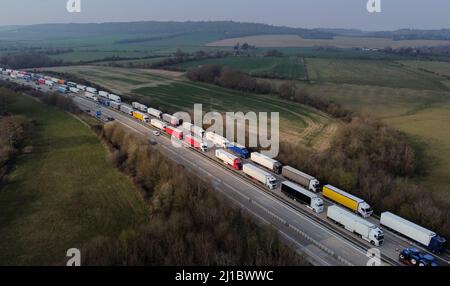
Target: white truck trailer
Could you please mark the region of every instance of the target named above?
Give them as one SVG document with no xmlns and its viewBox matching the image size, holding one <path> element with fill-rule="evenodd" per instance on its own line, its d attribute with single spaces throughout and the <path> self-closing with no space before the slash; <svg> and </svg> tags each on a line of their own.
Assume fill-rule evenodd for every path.
<svg viewBox="0 0 450 286">
<path fill-rule="evenodd" d="M 113 101 L 109 101 L 111 102 L 109 103 L 111 108 L 118 110 L 120 110 L 120 108 L 121 104 Z"/>
<path fill-rule="evenodd" d="M 342 226 L 347 230 L 354 233 L 359 235 L 363 239 L 369 242 L 373 245 L 378 246 L 382 246 L 384 239 L 384 233 L 379 227 L 360 217 L 355 214 L 348 211 L 338 206 L 334 205 L 328 207 L 327 214 L 327 218 Z"/>
<path fill-rule="evenodd" d="M 147 106 L 138 102 L 132 102 L 132 106 L 136 109 L 143 112 L 147 112 L 148 108 Z"/>
<path fill-rule="evenodd" d="M 324 208 L 323 200 L 316 194 L 305 189 L 304 188 L 289 181 L 284 181 L 286 182 L 282 182 L 280 189 L 285 194 L 289 197 L 305 205 L 312 210 L 317 213 L 322 213 Z"/>
<path fill-rule="evenodd" d="M 84 93 L 84 95 L 85 97 L 92 100 L 97 101 L 98 99 L 96 95 L 87 91 Z"/>
<path fill-rule="evenodd" d="M 109 94 L 108 97 L 108 99 L 117 103 L 121 103 L 121 97 L 117 95 L 113 94 Z"/>
<path fill-rule="evenodd" d="M 197 136 L 202 137 L 204 136 L 205 132 L 206 131 L 202 128 L 189 122 L 183 122 L 182 126 L 184 130 L 189 131 L 187 132 L 192 133 Z"/>
<path fill-rule="evenodd" d="M 149 107 L 147 110 L 147 113 L 154 117 L 161 119 L 162 119 L 162 116 L 163 112 L 159 110 L 152 108 Z"/>
<path fill-rule="evenodd" d="M 87 87 L 84 85 L 77 84 L 76 87 L 77 88 L 83 91 L 85 91 Z"/>
<path fill-rule="evenodd" d="M 129 115 L 133 116 L 133 112 L 134 110 L 132 106 L 126 104 L 122 104 L 121 103 L 119 111 L 120 109 L 120 111 Z"/>
<path fill-rule="evenodd" d="M 230 143 L 230 141 L 226 138 L 222 136 L 212 132 L 206 132 L 206 140 L 212 143 L 216 146 L 222 148 L 227 148 L 227 147 Z"/>
<path fill-rule="evenodd" d="M 267 156 L 257 152 L 252 152 L 254 153 L 251 153 L 250 159 L 254 162 L 278 174 L 282 173 L 281 172 L 282 164 L 279 162 Z"/>
<path fill-rule="evenodd" d="M 180 124 L 180 119 L 172 115 L 168 114 L 163 113 L 165 114 L 162 114 L 162 119 L 166 122 L 174 126 L 179 126 Z"/>
<path fill-rule="evenodd" d="M 151 119 L 150 124 L 151 122 L 151 125 L 163 131 L 165 131 L 165 129 L 167 126 L 167 124 L 159 120 L 155 119 Z"/>
<path fill-rule="evenodd" d="M 242 168 L 242 163 L 240 159 L 232 154 L 229 153 L 222 149 L 217 149 L 215 152 L 215 156 L 220 160 L 227 165 L 231 166 L 233 169 L 237 170 L 241 170 Z"/>
<path fill-rule="evenodd" d="M 244 164 L 243 167 L 243 172 L 248 176 L 258 181 L 266 186 L 271 190 L 275 190 L 277 186 L 277 182 L 276 178 L 269 173 L 251 164 Z"/>
<path fill-rule="evenodd" d="M 438 235 L 434 232 L 414 223 L 394 214 L 390 212 L 385 212 L 381 214 L 380 221 L 381 226 L 385 227 L 394 231 L 408 238 L 425 246 L 433 252 L 438 253 L 442 253 L 444 250 L 446 239 Z"/>
<path fill-rule="evenodd" d="M 75 87 L 70 87 L 69 90 L 70 92 L 78 94 L 80 91 L 81 90 Z"/>
<path fill-rule="evenodd" d="M 52 80 L 45 80 L 45 85 L 50 86 L 48 87 L 53 87 L 54 83 Z"/>
<path fill-rule="evenodd" d="M 289 180 L 299 184 L 304 187 L 313 192 L 318 192 L 321 190 L 320 187 L 320 182 L 314 177 L 294 168 L 289 166 L 284 166 L 282 169 L 282 175 Z"/>
<path fill-rule="evenodd" d="M 98 95 L 105 98 L 108 98 L 109 93 L 105 91 L 100 91 L 99 90 Z"/>
<path fill-rule="evenodd" d="M 86 91 L 91 92 L 89 93 L 97 94 L 97 89 L 90 87 L 86 87 Z"/>
</svg>

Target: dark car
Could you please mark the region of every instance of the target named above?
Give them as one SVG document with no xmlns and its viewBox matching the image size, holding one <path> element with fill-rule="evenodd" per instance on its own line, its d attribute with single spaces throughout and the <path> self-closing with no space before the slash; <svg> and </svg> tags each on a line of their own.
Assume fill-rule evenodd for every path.
<svg viewBox="0 0 450 286">
<path fill-rule="evenodd" d="M 416 266 L 439 266 L 436 262 L 436 258 L 429 254 L 424 253 L 419 250 L 415 248 L 405 248 L 399 255 L 399 260 L 404 263 L 409 265 Z"/>
</svg>

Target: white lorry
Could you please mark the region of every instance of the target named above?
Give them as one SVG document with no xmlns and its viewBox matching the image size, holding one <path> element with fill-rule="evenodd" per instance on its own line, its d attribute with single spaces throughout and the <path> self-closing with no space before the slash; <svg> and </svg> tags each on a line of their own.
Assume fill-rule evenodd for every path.
<svg viewBox="0 0 450 286">
<path fill-rule="evenodd" d="M 384 239 L 384 234 L 382 230 L 377 226 L 362 218 L 357 215 L 346 210 L 338 206 L 334 205 L 328 207 L 327 214 L 327 218 L 328 218 L 339 225 L 343 226 L 345 229 L 358 235 L 363 239 L 369 242 L 373 245 L 378 246 L 382 246 Z"/>
<path fill-rule="evenodd" d="M 277 186 L 277 182 L 276 178 L 269 173 L 251 164 L 244 164 L 243 167 L 243 172 L 248 176 L 254 179 L 255 179 L 266 186 L 271 190 L 275 190 Z"/>
<path fill-rule="evenodd" d="M 148 108 L 147 106 L 138 102 L 132 102 L 132 106 L 136 109 L 143 112 L 147 112 Z"/>
<path fill-rule="evenodd" d="M 119 111 L 120 109 L 120 111 L 129 115 L 133 116 L 133 112 L 134 110 L 132 106 L 126 104 L 122 104 L 121 103 Z"/>
<path fill-rule="evenodd" d="M 105 98 L 108 98 L 109 93 L 105 91 L 100 91 L 99 90 L 98 95 Z"/>
<path fill-rule="evenodd" d="M 86 91 L 91 92 L 89 93 L 97 94 L 97 89 L 90 87 L 86 87 Z"/>
<path fill-rule="evenodd" d="M 314 177 L 296 169 L 292 167 L 288 166 L 284 166 L 282 169 L 282 175 L 286 178 L 294 182 L 299 184 L 313 192 L 318 192 L 321 190 L 320 187 L 320 182 Z"/>
<path fill-rule="evenodd" d="M 77 88 L 83 91 L 85 91 L 87 87 L 83 85 L 77 84 L 76 87 Z"/>
<path fill-rule="evenodd" d="M 157 118 L 162 119 L 162 116 L 163 112 L 159 110 L 152 108 L 148 108 L 147 111 L 147 113 Z"/>
<path fill-rule="evenodd" d="M 85 97 L 92 100 L 97 101 L 98 101 L 98 99 L 96 95 L 87 91 L 84 93 L 84 95 Z"/>
<path fill-rule="evenodd" d="M 237 170 L 241 170 L 242 168 L 242 163 L 240 159 L 232 154 L 231 154 L 227 152 L 222 149 L 217 149 L 215 152 L 215 156 L 220 160 L 227 165 L 231 166 L 233 169 Z"/>
<path fill-rule="evenodd" d="M 213 143 L 213 145 L 214 145 L 221 148 L 227 148 L 227 147 L 230 143 L 230 141 L 226 138 L 222 136 L 212 132 L 206 132 L 206 134 L 205 136 L 207 141 Z"/>
<path fill-rule="evenodd" d="M 80 91 L 80 89 L 74 87 L 70 87 L 69 90 L 70 92 L 78 94 Z"/>
<path fill-rule="evenodd" d="M 381 226 L 392 230 L 405 236 L 425 246 L 430 250 L 435 253 L 440 253 L 444 251 L 445 247 L 446 239 L 438 235 L 434 232 L 416 224 L 392 213 L 388 212 L 381 213 L 380 222 Z"/>
<path fill-rule="evenodd" d="M 163 131 L 165 131 L 165 129 L 167 126 L 167 124 L 159 120 L 155 119 L 151 119 L 150 124 L 151 122 L 151 125 Z"/>
<path fill-rule="evenodd" d="M 111 108 L 118 110 L 120 110 L 120 108 L 121 104 L 113 101 L 109 101 L 111 102 L 109 103 Z"/>
<path fill-rule="evenodd" d="M 252 152 L 254 153 L 251 153 L 250 159 L 254 162 L 278 174 L 280 174 L 282 165 L 281 163 L 267 156 L 257 152 Z"/>
<path fill-rule="evenodd" d="M 189 122 L 183 122 L 182 126 L 184 130 L 189 131 L 187 132 L 192 133 L 195 135 L 199 137 L 203 137 L 205 133 L 205 130 L 202 128 Z"/>
<path fill-rule="evenodd" d="M 168 123 L 174 126 L 176 126 L 180 125 L 180 119 L 172 115 L 168 114 L 162 114 L 162 119 Z"/>
<path fill-rule="evenodd" d="M 111 101 L 113 101 L 117 103 L 121 103 L 121 97 L 117 95 L 113 94 L 109 94 L 108 97 Z"/>
<path fill-rule="evenodd" d="M 50 80 L 45 80 L 45 85 L 50 86 L 48 87 L 52 88 L 54 84 L 54 82 Z"/>
</svg>

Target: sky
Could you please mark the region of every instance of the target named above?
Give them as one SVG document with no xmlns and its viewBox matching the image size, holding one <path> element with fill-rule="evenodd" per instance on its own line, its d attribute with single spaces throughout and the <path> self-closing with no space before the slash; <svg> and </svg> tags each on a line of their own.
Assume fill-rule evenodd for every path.
<svg viewBox="0 0 450 286">
<path fill-rule="evenodd" d="M 366 8 L 367 0 L 81 0 L 81 13 L 68 13 L 65 6 L 69 0 L 0 0 L 0 26 L 11 25 L 23 25 L 43 23 L 88 23 L 153 20 L 160 21 L 195 21 L 230 20 L 244 22 L 254 22 L 294 27 L 313 28 L 353 28 L 367 30 L 392 30 L 402 28 L 410 28 L 431 29 L 450 28 L 450 0 L 381 0 L 381 13 L 369 13 Z"/>
</svg>

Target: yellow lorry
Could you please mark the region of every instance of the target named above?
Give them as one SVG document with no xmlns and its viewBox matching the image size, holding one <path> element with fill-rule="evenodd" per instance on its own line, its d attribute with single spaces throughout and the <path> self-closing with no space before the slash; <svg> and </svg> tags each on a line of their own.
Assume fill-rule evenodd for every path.
<svg viewBox="0 0 450 286">
<path fill-rule="evenodd" d="M 373 212 L 371 206 L 361 199 L 335 187 L 330 185 L 323 186 L 323 196 L 351 210 L 356 213 L 360 214 L 361 216 L 366 218 L 371 216 Z"/>
<path fill-rule="evenodd" d="M 149 116 L 141 112 L 137 111 L 133 111 L 132 113 L 133 117 L 143 122 L 148 123 L 149 121 Z"/>
</svg>

